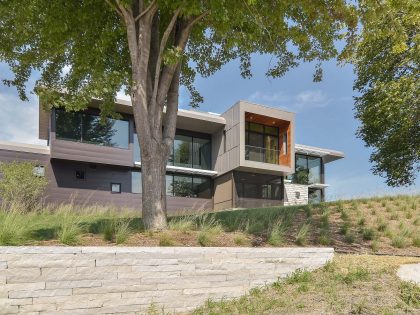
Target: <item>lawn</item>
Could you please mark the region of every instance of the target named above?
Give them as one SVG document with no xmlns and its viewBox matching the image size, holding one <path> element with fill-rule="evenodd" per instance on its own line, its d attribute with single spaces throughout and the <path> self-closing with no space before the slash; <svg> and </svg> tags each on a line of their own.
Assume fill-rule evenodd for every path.
<svg viewBox="0 0 420 315">
<path fill-rule="evenodd" d="M 420 196 L 394 196 L 323 203 L 315 205 L 235 210 L 193 215 L 182 215 L 169 218 L 169 230 L 161 233 L 144 232 L 139 212 L 131 210 L 121 210 L 99 207 L 79 207 L 72 205 L 45 208 L 40 211 L 28 213 L 0 211 L 0 245 L 80 245 L 113 246 L 117 245 L 136 246 L 333 246 L 337 252 L 394 254 L 420 256 Z"/>
<path fill-rule="evenodd" d="M 216 315 L 231 314 L 389 314 L 420 314 L 420 287 L 408 282 L 400 281 L 395 272 L 401 264 L 420 262 L 420 258 L 407 257 L 337 254 L 333 260 L 324 267 L 311 273 L 307 271 L 297 271 L 288 278 L 263 288 L 254 289 L 247 295 L 231 301 L 209 302 L 191 314 L 197 315 L 212 314 Z"/>
</svg>

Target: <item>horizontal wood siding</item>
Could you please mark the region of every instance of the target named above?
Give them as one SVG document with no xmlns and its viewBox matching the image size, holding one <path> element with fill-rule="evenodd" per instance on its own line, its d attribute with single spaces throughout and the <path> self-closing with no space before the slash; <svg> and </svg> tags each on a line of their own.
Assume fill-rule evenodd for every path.
<svg viewBox="0 0 420 315">
<path fill-rule="evenodd" d="M 6 150 L 0 150 L 0 162 L 11 162 L 15 161 L 19 162 L 23 162 L 27 161 L 32 162 L 39 162 L 39 164 L 43 165 L 47 165 L 49 162 L 49 155 L 45 154 L 41 154 L 35 153 L 25 152 Z"/>
<path fill-rule="evenodd" d="M 124 149 L 77 142 L 54 139 L 51 142 L 51 158 L 94 163 L 122 166 L 133 166 L 133 157 L 132 144 L 130 144 L 129 149 Z"/>
</svg>

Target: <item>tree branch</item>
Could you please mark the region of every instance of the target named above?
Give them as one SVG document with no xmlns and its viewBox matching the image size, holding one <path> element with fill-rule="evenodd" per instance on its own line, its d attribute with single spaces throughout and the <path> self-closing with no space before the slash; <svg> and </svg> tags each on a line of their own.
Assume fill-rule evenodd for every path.
<svg viewBox="0 0 420 315">
<path fill-rule="evenodd" d="M 135 19 L 135 21 L 138 21 L 140 19 L 150 11 L 155 6 L 157 6 L 157 1 L 155 0 L 153 0 L 147 8 L 138 15 Z"/>
<path fill-rule="evenodd" d="M 123 14 L 122 13 L 119 9 L 117 5 L 113 3 L 109 0 L 105 0 L 106 3 L 114 10 L 115 10 L 120 17 L 124 18 Z"/>
</svg>

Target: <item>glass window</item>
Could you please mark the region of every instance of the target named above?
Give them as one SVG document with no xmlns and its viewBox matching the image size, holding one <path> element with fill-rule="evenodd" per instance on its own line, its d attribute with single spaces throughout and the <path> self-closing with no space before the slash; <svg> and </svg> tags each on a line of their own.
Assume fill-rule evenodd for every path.
<svg viewBox="0 0 420 315">
<path fill-rule="evenodd" d="M 264 133 L 264 125 L 256 123 L 251 123 L 250 121 L 249 126 L 249 131 L 257 132 L 262 133 Z"/>
<path fill-rule="evenodd" d="M 101 121 L 100 116 L 86 113 L 72 112 L 67 112 L 58 108 L 56 111 L 56 137 L 60 139 L 78 141 L 95 144 L 123 148 L 128 148 L 129 122 L 125 120 L 118 120 L 107 118 Z"/>
<path fill-rule="evenodd" d="M 85 114 L 82 120 L 82 141 L 84 142 L 101 145 L 108 146 L 123 148 L 128 148 L 128 121 L 111 119 L 105 119 L 101 120 L 100 116 Z"/>
<path fill-rule="evenodd" d="M 186 197 L 193 197 L 194 195 L 192 187 L 192 176 L 184 175 L 174 175 L 172 186 L 173 195 L 175 196 Z"/>
<path fill-rule="evenodd" d="M 193 187 L 194 197 L 203 198 L 212 198 L 211 183 L 211 179 L 206 177 L 193 177 Z"/>
<path fill-rule="evenodd" d="M 294 182 L 300 184 L 308 184 L 309 179 L 308 176 L 307 158 L 303 155 L 296 154 L 295 161 L 295 173 L 293 177 L 294 178 Z"/>
<path fill-rule="evenodd" d="M 283 197 L 282 178 L 274 175 L 256 174 L 243 172 L 234 172 L 235 185 L 237 190 L 238 197 L 241 198 L 267 199 L 274 200 L 281 200 Z"/>
<path fill-rule="evenodd" d="M 308 195 L 309 203 L 318 203 L 322 201 L 322 191 L 319 189 L 310 189 L 308 190 L 309 196 Z"/>
<path fill-rule="evenodd" d="M 309 184 L 317 183 L 321 183 L 321 158 L 308 156 L 308 170 L 309 168 L 308 180 Z"/>
<path fill-rule="evenodd" d="M 111 183 L 111 192 L 114 193 L 121 193 L 121 183 Z"/>
<path fill-rule="evenodd" d="M 141 172 L 134 171 L 131 173 L 132 177 L 132 193 L 134 193 L 138 194 L 142 193 L 142 181 Z"/>
<path fill-rule="evenodd" d="M 285 156 L 288 152 L 288 147 L 287 132 L 282 135 L 282 145 L 283 149 L 282 152 Z"/>
<path fill-rule="evenodd" d="M 265 131 L 264 129 L 265 134 L 273 135 L 274 136 L 278 136 L 279 132 L 277 127 L 269 126 L 265 126 Z"/>
<path fill-rule="evenodd" d="M 166 195 L 173 196 L 173 175 L 168 175 L 167 173 L 166 178 Z"/>
<path fill-rule="evenodd" d="M 211 167 L 211 146 L 210 139 L 206 139 L 196 138 L 194 136 L 193 141 L 193 148 L 192 152 L 193 154 L 192 158 L 193 162 L 193 168 L 206 169 L 210 169 Z"/>
<path fill-rule="evenodd" d="M 81 125 L 82 113 L 78 112 L 67 112 L 63 110 L 57 109 L 55 111 L 55 125 L 56 135 L 57 139 L 69 140 L 78 141 L 82 141 L 81 134 Z"/>
<path fill-rule="evenodd" d="M 136 133 L 134 133 L 133 138 L 133 161 L 136 162 L 140 162 L 141 160 L 140 148 L 138 140 L 138 137 Z"/>
<path fill-rule="evenodd" d="M 176 135 L 175 137 L 174 144 L 174 153 L 173 162 L 175 166 L 187 167 L 191 168 L 192 166 L 192 137 L 184 136 L 180 135 Z"/>
</svg>

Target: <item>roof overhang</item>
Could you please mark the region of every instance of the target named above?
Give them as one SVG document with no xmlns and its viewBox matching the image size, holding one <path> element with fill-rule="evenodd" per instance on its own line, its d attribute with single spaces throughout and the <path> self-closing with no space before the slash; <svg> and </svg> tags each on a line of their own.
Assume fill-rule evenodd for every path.
<svg viewBox="0 0 420 315">
<path fill-rule="evenodd" d="M 344 158 L 344 153 L 339 151 L 323 148 L 317 147 L 298 144 L 295 144 L 295 153 L 308 155 L 322 157 L 325 164 L 336 160 Z"/>
<path fill-rule="evenodd" d="M 4 141 L 0 141 L 0 150 L 31 153 L 39 154 L 48 155 L 50 154 L 50 150 L 49 146 L 38 145 L 21 143 L 12 142 Z"/>
<path fill-rule="evenodd" d="M 327 184 L 316 183 L 308 185 L 308 188 L 316 188 L 321 189 L 329 187 L 329 185 Z"/>
</svg>

